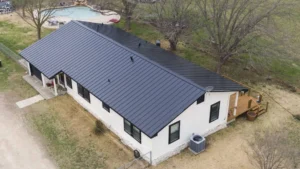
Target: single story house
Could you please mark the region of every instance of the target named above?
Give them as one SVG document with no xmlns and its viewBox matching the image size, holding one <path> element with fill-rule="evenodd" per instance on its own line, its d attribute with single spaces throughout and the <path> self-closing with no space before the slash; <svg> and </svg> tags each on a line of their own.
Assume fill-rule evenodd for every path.
<svg viewBox="0 0 300 169">
<path fill-rule="evenodd" d="M 134 150 L 138 150 L 144 159 L 155 165 L 179 152 L 187 146 L 193 133 L 206 136 L 226 127 L 227 123 L 230 104 L 236 107 L 239 93 L 249 90 L 239 84 L 181 58 L 172 53 L 113 26 L 86 22 L 72 21 L 32 45 L 21 52 L 21 56 L 28 62 L 28 71 L 30 75 L 35 76 L 42 81 L 44 88 L 49 81 L 65 88 L 68 94 L 72 97 L 93 115 L 100 120 L 126 144 Z"/>
</svg>

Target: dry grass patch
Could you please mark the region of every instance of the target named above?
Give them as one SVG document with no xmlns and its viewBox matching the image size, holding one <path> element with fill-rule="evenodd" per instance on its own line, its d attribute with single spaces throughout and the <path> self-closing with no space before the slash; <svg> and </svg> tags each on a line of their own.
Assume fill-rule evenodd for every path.
<svg viewBox="0 0 300 169">
<path fill-rule="evenodd" d="M 68 95 L 64 95 L 44 102 L 41 102 L 31 107 L 31 112 L 28 116 L 28 119 L 32 121 L 34 125 L 38 130 L 46 139 L 50 153 L 52 154 L 61 168 L 73 168 L 76 166 L 81 166 L 78 168 L 117 168 L 127 163 L 133 159 L 132 151 L 128 149 L 110 132 L 106 128 L 105 132 L 99 135 L 95 134 L 94 130 L 95 126 L 95 118 L 93 117 Z"/>
</svg>

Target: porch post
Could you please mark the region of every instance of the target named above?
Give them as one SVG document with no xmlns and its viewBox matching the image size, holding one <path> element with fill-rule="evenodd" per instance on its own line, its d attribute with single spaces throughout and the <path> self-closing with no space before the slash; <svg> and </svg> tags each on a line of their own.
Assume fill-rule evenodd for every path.
<svg viewBox="0 0 300 169">
<path fill-rule="evenodd" d="M 54 88 L 55 96 L 57 96 L 58 95 L 56 82 L 56 78 L 53 79 Z"/>
<path fill-rule="evenodd" d="M 42 77 L 42 81 L 43 87 L 46 87 L 45 75 L 44 77 L 43 73 L 41 73 Z"/>
<path fill-rule="evenodd" d="M 31 73 L 30 64 L 31 63 L 27 62 L 28 73 L 31 77 L 32 74 Z"/>
<path fill-rule="evenodd" d="M 235 103 L 235 104 L 234 108 L 235 106 L 234 111 L 233 115 L 236 116 L 238 103 L 239 93 L 238 91 L 236 94 Z"/>
</svg>

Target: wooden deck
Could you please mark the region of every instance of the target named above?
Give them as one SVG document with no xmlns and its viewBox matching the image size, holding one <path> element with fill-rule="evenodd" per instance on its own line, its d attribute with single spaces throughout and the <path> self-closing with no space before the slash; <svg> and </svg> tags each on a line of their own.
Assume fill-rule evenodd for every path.
<svg viewBox="0 0 300 169">
<path fill-rule="evenodd" d="M 228 121 L 231 121 L 237 117 L 249 111 L 249 110 L 253 110 L 259 112 L 260 112 L 261 108 L 261 106 L 257 103 L 257 99 L 253 97 L 249 96 L 245 94 L 243 95 L 239 95 L 237 102 L 237 106 L 235 107 L 236 98 L 236 94 L 233 94 L 230 99 L 230 102 L 228 116 Z M 237 111 L 234 113 L 235 109 Z"/>
</svg>

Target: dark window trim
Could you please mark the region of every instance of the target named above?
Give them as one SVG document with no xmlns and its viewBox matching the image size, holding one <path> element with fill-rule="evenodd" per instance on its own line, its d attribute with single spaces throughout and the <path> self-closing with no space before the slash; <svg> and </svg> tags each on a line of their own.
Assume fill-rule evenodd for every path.
<svg viewBox="0 0 300 169">
<path fill-rule="evenodd" d="M 210 110 L 210 114 L 209 123 L 213 122 L 219 119 L 220 110 L 220 101 L 217 102 L 211 105 Z M 212 119 L 212 107 L 215 105 L 219 104 L 217 105 L 219 105 L 218 108 L 218 117 L 216 119 Z"/>
<path fill-rule="evenodd" d="M 72 89 L 72 80 L 68 75 L 64 75 L 66 76 L 66 83 L 68 87 Z"/>
<path fill-rule="evenodd" d="M 134 125 L 129 121 L 124 118 L 123 117 L 124 121 L 124 131 L 131 136 L 133 137 L 131 138 L 134 138 L 137 142 L 141 143 L 142 142 L 141 131 L 139 128 Z M 139 134 L 140 140 L 135 139 L 133 136 L 133 127 L 135 127 L 139 130 Z M 125 121 L 128 121 L 130 124 L 130 129 L 131 133 L 128 133 L 125 129 Z"/>
<path fill-rule="evenodd" d="M 178 121 L 174 123 L 170 125 L 169 126 L 169 135 L 168 133 L 169 139 L 168 137 L 169 144 L 173 144 L 171 143 L 175 142 L 180 139 L 180 128 L 181 126 L 180 121 Z M 178 139 L 174 140 L 171 142 L 171 136 L 170 138 L 171 134 L 171 128 L 173 125 L 177 125 L 175 124 L 179 124 L 178 131 L 179 132 L 178 135 Z"/>
<path fill-rule="evenodd" d="M 77 84 L 78 94 L 83 98 L 90 103 L 90 92 L 88 90 L 78 83 Z M 85 96 L 84 92 L 85 94 L 85 90 L 88 94 L 88 95 L 86 98 Z M 79 85 L 82 89 L 79 93 Z"/>
<path fill-rule="evenodd" d="M 106 111 L 110 112 L 110 106 L 104 102 L 102 100 L 102 106 Z"/>
</svg>

